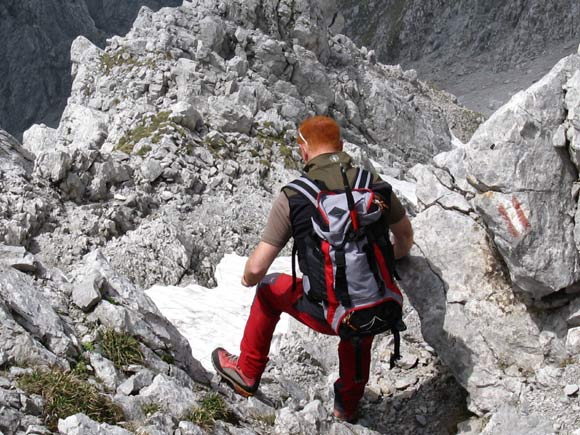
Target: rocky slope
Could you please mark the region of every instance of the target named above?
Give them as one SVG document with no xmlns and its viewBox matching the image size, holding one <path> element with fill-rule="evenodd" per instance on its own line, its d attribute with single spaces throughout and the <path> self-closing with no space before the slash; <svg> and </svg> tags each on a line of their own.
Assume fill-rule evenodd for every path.
<svg viewBox="0 0 580 435">
<path fill-rule="evenodd" d="M 0 126 L 18 137 L 33 123 L 44 122 L 50 125 L 57 125 L 70 93 L 70 44 L 78 35 L 83 35 L 102 47 L 106 38 L 115 34 L 123 34 L 127 32 L 135 18 L 140 7 L 144 5 L 157 9 L 162 6 L 178 6 L 182 0 L 136 0 L 117 2 L 98 0 L 85 0 L 72 2 L 60 0 L 5 0 L 0 5 L 0 37 L 3 42 L 0 48 L 0 75 L 4 78 L 0 84 Z"/>
<path fill-rule="evenodd" d="M 358 44 L 374 49 L 380 61 L 391 64 L 401 63 L 405 68 L 415 68 L 422 78 L 433 80 L 440 86 L 458 96 L 462 104 L 489 115 L 518 90 L 526 88 L 546 74 L 558 59 L 575 51 L 580 39 L 580 7 L 577 1 L 538 0 L 513 2 L 466 0 L 448 2 L 403 0 L 360 1 L 338 0 L 344 23 L 344 32 Z M 337 19 L 337 25 L 343 22 Z"/>
<path fill-rule="evenodd" d="M 565 58 L 544 80 L 512 100 L 474 133 L 479 118 L 454 103 L 454 98 L 419 81 L 415 73 L 377 63 L 374 53 L 335 33 L 336 15 L 331 2 L 196 0 L 174 9 L 142 10 L 128 35 L 111 39 L 104 50 L 80 36 L 71 46 L 73 89 L 58 129 L 37 125 L 26 131 L 22 144 L 3 132 L 0 136 L 0 385 L 0 430 L 6 434 L 143 433 L 185 435 L 202 433 L 357 434 L 391 433 L 412 434 L 485 433 L 512 434 L 514 419 L 523 433 L 573 433 L 578 423 L 578 235 L 576 226 L 579 131 L 580 54 Z M 281 185 L 299 173 L 294 139 L 297 122 L 313 113 L 328 113 L 340 121 L 349 148 L 363 165 L 416 184 L 416 194 L 407 200 L 418 240 L 412 257 L 400 265 L 409 302 L 405 310 L 404 359 L 392 372 L 388 368 L 390 337 L 376 339 L 372 373 L 359 425 L 344 424 L 331 417 L 332 382 L 336 376 L 335 338 L 314 336 L 296 324 L 269 366 L 257 398 L 245 400 L 218 385 L 200 366 L 184 340 L 141 290 L 153 284 L 212 283 L 214 267 L 225 252 L 248 253 L 258 239 L 271 199 Z M 49 395 L 34 384 L 40 366 L 58 367 L 86 380 L 111 415 L 94 415 L 91 409 L 71 409 L 55 417 Z M 218 397 L 228 410 L 211 423 L 199 418 Z M 112 340 L 128 354 L 121 359 L 107 351 Z M 452 138 L 450 127 L 466 144 Z"/>
<path fill-rule="evenodd" d="M 1 430 L 6 434 L 31 433 L 61 432 L 126 433 L 106 425 L 116 422 L 129 429 L 158 433 L 198 433 L 204 429 L 194 424 L 189 412 L 202 406 L 208 393 L 207 376 L 173 327 L 165 321 L 140 289 L 156 283 L 212 282 L 214 266 L 225 252 L 247 253 L 257 240 L 271 201 L 279 186 L 297 174 L 297 156 L 293 146 L 296 124 L 309 114 L 329 112 L 342 123 L 346 139 L 359 145 L 358 158 L 372 157 L 395 175 L 404 173 L 415 161 L 427 162 L 434 153 L 452 149 L 449 123 L 459 135 L 469 136 L 479 122 L 471 113 L 454 104 L 452 97 L 428 87 L 412 74 L 376 63 L 372 53 L 360 50 L 347 38 L 328 32 L 332 10 L 309 2 L 265 3 L 198 1 L 156 13 L 143 9 L 128 36 L 112 38 L 104 51 L 82 36 L 74 41 L 71 52 L 73 78 L 72 93 L 58 129 L 37 125 L 24 133 L 23 146 L 3 133 L 0 212 L 3 268 L 1 286 L 3 303 Z M 319 364 L 302 345 L 302 332 L 288 344 L 284 363 L 274 364 L 264 381 L 263 396 L 258 400 L 244 401 L 213 383 L 211 388 L 224 394 L 237 423 L 217 421 L 218 429 L 228 433 L 311 433 L 348 430 L 330 417 L 331 390 L 325 381 L 337 371 L 333 358 Z M 117 419 L 76 415 L 60 422 L 50 418 L 50 398 L 29 386 L 38 366 L 50 365 L 82 372 L 102 395 L 122 410 Z M 417 358 L 427 373 L 437 373 L 425 412 L 439 400 L 436 385 L 447 385 L 458 394 L 451 404 L 463 410 L 463 391 L 429 351 L 420 352 L 422 340 L 416 338 Z M 136 339 L 143 358 L 132 364 L 119 364 L 106 350 L 112 329 Z M 371 413 L 367 425 L 379 429 L 399 420 L 395 413 Z M 394 387 L 396 377 L 384 375 L 382 384 L 375 382 L 373 401 Z M 378 346 L 375 372 L 385 373 L 386 357 Z M 413 407 L 398 425 L 414 427 L 417 413 Z M 398 385 L 398 389 L 412 388 L 419 378 Z M 441 416 L 452 426 L 462 417 Z M 305 358 L 318 365 L 304 371 Z M 47 311 L 38 320 L 29 314 Z M 357 433 L 372 433 L 361 425 Z M 45 297 L 32 299 L 34 291 Z"/>
</svg>

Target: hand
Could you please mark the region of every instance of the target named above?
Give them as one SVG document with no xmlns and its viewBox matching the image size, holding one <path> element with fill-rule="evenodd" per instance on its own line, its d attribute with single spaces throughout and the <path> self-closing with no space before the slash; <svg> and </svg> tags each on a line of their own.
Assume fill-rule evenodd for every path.
<svg viewBox="0 0 580 435">
<path fill-rule="evenodd" d="M 241 284 L 245 287 L 251 287 L 251 286 L 246 280 L 245 275 L 243 275 L 241 280 Z"/>
</svg>

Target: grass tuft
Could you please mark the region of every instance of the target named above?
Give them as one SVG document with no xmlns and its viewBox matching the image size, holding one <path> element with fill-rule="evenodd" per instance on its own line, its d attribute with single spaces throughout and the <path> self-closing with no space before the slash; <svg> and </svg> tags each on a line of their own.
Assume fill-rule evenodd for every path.
<svg viewBox="0 0 580 435">
<path fill-rule="evenodd" d="M 157 403 L 153 402 L 149 403 L 146 403 L 141 406 L 141 409 L 143 413 L 147 416 L 149 416 L 161 410 L 161 406 Z"/>
<path fill-rule="evenodd" d="M 37 369 L 31 373 L 25 374 L 18 379 L 18 384 L 20 388 L 29 394 L 40 394 L 44 400 L 43 414 L 48 428 L 53 431 L 57 430 L 58 419 L 79 413 L 83 413 L 95 421 L 102 423 L 115 424 L 124 418 L 123 411 L 106 396 L 100 393 L 95 386 L 79 378 L 72 372 L 65 372 L 56 369 L 50 370 Z"/>
<path fill-rule="evenodd" d="M 150 137 L 153 144 L 154 143 L 158 143 L 164 134 L 169 134 L 173 129 L 183 136 L 185 135 L 185 130 L 181 128 L 175 123 L 168 120 L 171 112 L 167 111 L 163 111 L 153 115 L 142 119 L 136 127 L 128 132 L 120 139 L 115 148 L 117 150 L 127 154 L 131 154 L 136 144 L 142 139 Z"/>
<path fill-rule="evenodd" d="M 102 355 L 112 361 L 117 368 L 121 369 L 131 364 L 144 365 L 144 358 L 140 348 L 140 344 L 138 340 L 127 334 L 110 329 L 107 329 L 99 335 L 99 343 Z"/>
<path fill-rule="evenodd" d="M 223 397 L 216 393 L 207 393 L 201 402 L 199 407 L 194 408 L 186 417 L 186 419 L 205 429 L 213 428 L 217 419 L 231 423 L 235 423 L 236 419 L 233 413 L 228 409 Z"/>
</svg>

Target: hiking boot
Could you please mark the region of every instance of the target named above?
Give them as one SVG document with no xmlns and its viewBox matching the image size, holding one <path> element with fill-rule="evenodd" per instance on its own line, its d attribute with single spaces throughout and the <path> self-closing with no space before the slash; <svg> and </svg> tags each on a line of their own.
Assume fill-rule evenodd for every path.
<svg viewBox="0 0 580 435">
<path fill-rule="evenodd" d="M 243 374 L 238 365 L 238 356 L 232 355 L 222 348 L 216 348 L 212 353 L 212 363 L 217 373 L 231 385 L 237 393 L 245 397 L 249 397 L 254 395 L 258 388 L 259 383 L 259 379 L 250 378 Z"/>
<path fill-rule="evenodd" d="M 337 407 L 335 407 L 333 413 L 335 417 L 343 421 L 353 424 L 357 422 L 358 420 L 358 414 L 355 410 L 351 415 L 347 415 L 343 410 Z"/>
</svg>

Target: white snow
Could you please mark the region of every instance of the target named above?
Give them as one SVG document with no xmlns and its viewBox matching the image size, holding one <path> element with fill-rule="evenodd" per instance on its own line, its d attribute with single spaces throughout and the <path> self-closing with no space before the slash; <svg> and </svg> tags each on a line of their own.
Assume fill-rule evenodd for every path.
<svg viewBox="0 0 580 435">
<path fill-rule="evenodd" d="M 210 356 L 213 349 L 217 347 L 223 347 L 232 353 L 239 354 L 239 346 L 255 292 L 255 287 L 247 288 L 241 285 L 243 269 L 247 258 L 228 253 L 217 266 L 215 276 L 218 287 L 209 289 L 198 285 L 190 285 L 186 287 L 162 286 L 154 286 L 145 292 L 155 303 L 164 316 L 168 318 L 188 340 L 191 346 L 193 355 L 207 370 L 214 371 Z M 269 273 L 281 272 L 291 274 L 291 257 L 278 257 L 269 269 Z M 280 337 L 288 330 L 288 316 L 284 313 L 277 326 L 271 348 L 271 352 L 276 352 Z"/>
</svg>

